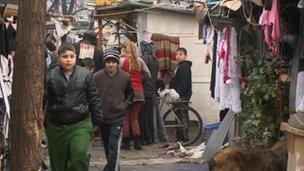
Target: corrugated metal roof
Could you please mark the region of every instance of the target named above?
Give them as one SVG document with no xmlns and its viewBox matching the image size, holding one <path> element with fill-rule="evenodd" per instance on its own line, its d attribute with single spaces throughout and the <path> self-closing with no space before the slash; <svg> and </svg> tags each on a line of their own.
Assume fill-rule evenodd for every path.
<svg viewBox="0 0 304 171">
<path fill-rule="evenodd" d="M 145 3 L 138 1 L 129 1 L 119 5 L 112 6 L 98 7 L 96 8 L 97 14 L 102 14 L 100 13 L 106 14 L 115 13 L 117 9 L 118 10 L 122 10 L 125 9 L 127 10 L 131 8 L 139 9 L 143 8 L 147 8 L 151 7 L 151 9 L 154 5 L 149 3 Z M 170 11 L 182 13 L 189 15 L 194 15 L 194 14 L 191 9 L 178 8 L 173 6 L 167 5 L 162 5 L 164 6 L 159 6 L 152 9 L 157 9 Z"/>
<path fill-rule="evenodd" d="M 0 0 L 0 3 L 7 3 L 11 4 L 18 5 L 18 0 Z"/>
</svg>

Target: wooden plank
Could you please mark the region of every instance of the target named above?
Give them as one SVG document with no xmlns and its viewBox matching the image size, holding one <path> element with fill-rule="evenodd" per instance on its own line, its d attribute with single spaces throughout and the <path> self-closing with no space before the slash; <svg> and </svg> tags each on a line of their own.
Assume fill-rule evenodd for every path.
<svg viewBox="0 0 304 171">
<path fill-rule="evenodd" d="M 285 122 L 282 122 L 280 126 L 280 128 L 283 132 L 284 131 L 295 134 L 296 135 L 304 137 L 304 130 L 301 130 L 294 127 Z"/>
</svg>

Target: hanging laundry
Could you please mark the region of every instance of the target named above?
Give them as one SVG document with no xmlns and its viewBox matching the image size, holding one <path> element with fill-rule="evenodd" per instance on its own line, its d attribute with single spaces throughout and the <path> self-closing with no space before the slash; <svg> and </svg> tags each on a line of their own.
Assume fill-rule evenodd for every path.
<svg viewBox="0 0 304 171">
<path fill-rule="evenodd" d="M 15 51 L 16 42 L 15 44 L 17 30 L 16 29 L 16 24 L 10 23 L 9 23 L 7 28 L 6 30 L 7 46 L 7 50 L 8 54 L 10 54 L 14 51 Z"/>
<path fill-rule="evenodd" d="M 212 56 L 212 67 L 211 76 L 210 85 L 211 97 L 214 98 L 215 98 L 215 94 L 216 74 L 216 68 L 217 52 L 217 47 L 218 41 L 217 43 L 218 34 L 216 34 L 218 33 L 214 34 L 213 41 L 213 47 L 212 51 L 213 49 Z"/>
<path fill-rule="evenodd" d="M 213 54 L 209 51 L 213 49 L 211 47 L 213 44 L 214 30 L 212 26 L 208 23 L 207 23 L 203 25 L 202 33 L 203 37 L 203 42 L 204 46 L 203 47 L 203 59 L 206 61 L 203 63 L 208 64 L 211 59 L 211 55 L 209 54 Z"/>
<path fill-rule="evenodd" d="M 8 54 L 7 50 L 7 46 L 6 31 L 6 25 L 4 23 L 0 23 L 0 55 L 2 55 L 7 56 Z"/>
<path fill-rule="evenodd" d="M 217 31 L 217 42 L 216 47 L 217 45 L 216 49 L 217 47 L 216 56 L 216 61 L 215 78 L 215 84 L 214 93 L 215 99 L 218 103 L 220 100 L 220 86 L 221 78 L 220 80 L 221 74 L 221 72 L 222 60 L 220 60 L 219 51 L 223 37 L 223 32 L 219 31 Z"/>
<path fill-rule="evenodd" d="M 300 0 L 298 3 L 298 8 L 303 9 L 304 7 L 304 0 Z"/>
<path fill-rule="evenodd" d="M 304 88 L 303 90 L 304 84 L 304 71 L 303 71 L 299 73 L 298 74 L 297 82 L 296 95 L 296 112 L 304 112 Z"/>
<path fill-rule="evenodd" d="M 265 41 L 269 47 L 273 56 L 275 56 L 278 51 L 278 50 L 274 48 L 278 48 L 275 42 L 277 42 L 280 40 L 281 36 L 281 32 L 280 13 L 279 14 L 280 5 L 279 0 L 273 0 L 272 2 L 272 6 L 270 11 L 265 9 L 265 6 L 259 20 L 259 24 L 262 25 L 264 33 L 264 37 Z"/>
<path fill-rule="evenodd" d="M 170 80 L 166 80 L 173 74 L 175 70 L 177 65 L 177 61 L 175 55 L 176 50 L 179 48 L 180 44 L 179 37 L 171 37 L 166 35 L 160 34 L 153 34 L 151 38 L 152 41 L 155 42 L 156 51 L 156 55 L 158 59 L 159 63 L 159 68 L 161 72 L 161 77 L 167 82 Z"/>
<path fill-rule="evenodd" d="M 236 31 L 234 27 L 226 27 L 223 31 L 222 42 L 221 40 L 219 51 L 219 63 L 217 75 L 217 84 L 218 89 L 216 95 L 219 96 L 220 109 L 223 109 L 227 108 L 232 109 L 235 113 L 241 112 L 242 108 L 241 109 L 240 90 L 240 83 L 241 73 L 240 68 L 237 62 L 237 35 Z"/>
</svg>

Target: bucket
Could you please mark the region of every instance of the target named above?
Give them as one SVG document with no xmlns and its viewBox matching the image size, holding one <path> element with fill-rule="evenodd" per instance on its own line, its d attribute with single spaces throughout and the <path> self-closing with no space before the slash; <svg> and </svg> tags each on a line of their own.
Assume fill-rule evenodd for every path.
<svg viewBox="0 0 304 171">
<path fill-rule="evenodd" d="M 204 125 L 202 129 L 203 141 L 208 141 L 209 137 L 211 136 L 212 132 L 218 128 L 220 124 L 220 122 L 216 122 L 218 123 L 213 123 Z"/>
</svg>

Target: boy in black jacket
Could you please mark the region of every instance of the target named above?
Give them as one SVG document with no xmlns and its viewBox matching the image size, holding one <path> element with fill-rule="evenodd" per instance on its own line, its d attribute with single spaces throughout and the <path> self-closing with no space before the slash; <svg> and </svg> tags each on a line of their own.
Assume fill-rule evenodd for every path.
<svg viewBox="0 0 304 171">
<path fill-rule="evenodd" d="M 74 65 L 76 65 L 76 57 L 75 48 L 70 44 L 62 44 L 58 51 L 58 59 L 59 65 L 47 73 L 45 85 L 44 105 L 46 109 L 45 127 L 48 140 L 51 170 L 56 171 L 89 171 L 89 160 L 88 151 L 93 128 L 92 123 L 97 126 L 103 118 L 101 109 L 100 98 L 91 73 L 87 69 Z"/>
<path fill-rule="evenodd" d="M 176 58 L 178 62 L 178 64 L 173 77 L 170 83 L 169 88 L 175 89 L 176 92 L 180 95 L 180 99 L 183 101 L 189 101 L 191 97 L 192 93 L 192 78 L 191 70 L 192 62 L 187 60 L 187 51 L 186 49 L 181 47 L 177 50 L 176 54 Z M 189 141 L 188 134 L 188 125 L 189 117 L 187 111 L 183 110 L 180 110 L 176 112 L 178 116 L 183 125 L 183 128 L 177 130 L 177 140 L 180 141 L 185 141 L 185 142 Z"/>
<path fill-rule="evenodd" d="M 119 156 L 120 146 L 122 135 L 123 124 L 126 113 L 133 101 L 134 94 L 129 75 L 118 67 L 119 63 L 119 55 L 118 51 L 114 50 L 107 50 L 104 55 L 105 69 L 101 70 L 94 74 L 94 78 L 101 97 L 101 102 L 100 102 L 103 107 L 104 119 L 100 126 L 101 136 L 105 150 L 107 160 L 107 164 L 104 169 L 104 171 L 115 171 L 119 170 Z"/>
</svg>

